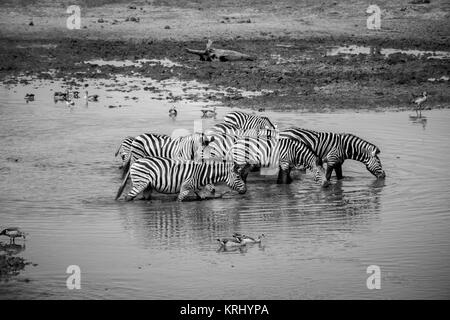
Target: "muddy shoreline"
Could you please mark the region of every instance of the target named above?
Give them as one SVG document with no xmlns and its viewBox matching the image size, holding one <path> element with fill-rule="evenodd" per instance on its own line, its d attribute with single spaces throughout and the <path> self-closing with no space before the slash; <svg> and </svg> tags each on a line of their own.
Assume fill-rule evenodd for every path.
<svg viewBox="0 0 450 320">
<path fill-rule="evenodd" d="M 384 16 L 382 31 L 373 32 L 364 28 L 366 2 L 319 3 L 284 0 L 277 4 L 244 2 L 240 5 L 227 1 L 214 4 L 200 1 L 200 3 L 163 1 L 135 1 L 132 5 L 124 1 L 114 1 L 98 7 L 82 7 L 84 17 L 82 29 L 72 32 L 63 26 L 67 17 L 64 0 L 57 6 L 0 7 L 0 16 L 5 20 L 0 25 L 4 27 L 0 34 L 0 82 L 20 81 L 20 75 L 33 76 L 40 79 L 63 79 L 70 86 L 81 87 L 85 79 L 111 79 L 117 75 L 134 76 L 159 80 L 176 79 L 184 81 L 194 80 L 207 85 L 212 89 L 225 88 L 261 92 L 259 96 L 254 97 L 210 95 L 209 99 L 228 106 L 259 110 L 299 110 L 317 112 L 340 110 L 410 110 L 412 96 L 427 90 L 429 98 L 425 108 L 449 108 L 450 94 L 448 77 L 450 73 L 450 52 L 448 8 L 443 1 L 434 1 L 430 4 L 416 5 L 404 0 L 395 4 L 385 1 L 380 1 Z M 214 39 L 214 47 L 234 50 L 256 57 L 256 61 L 205 62 L 186 52 L 186 48 L 204 49 L 208 38 Z M 170 59 L 176 66 L 147 63 L 131 66 L 92 65 L 84 62 L 94 59 L 111 60 Z M 408 50 L 448 52 L 449 58 L 437 59 L 429 54 L 419 56 L 398 52 L 388 56 L 378 53 L 385 48 Z M 368 48 L 374 53 L 327 55 L 329 48 L 347 48 L 352 46 Z M 181 97 L 171 97 L 172 102 L 180 101 Z M 130 22 L 130 17 L 140 18 Z"/>
</svg>

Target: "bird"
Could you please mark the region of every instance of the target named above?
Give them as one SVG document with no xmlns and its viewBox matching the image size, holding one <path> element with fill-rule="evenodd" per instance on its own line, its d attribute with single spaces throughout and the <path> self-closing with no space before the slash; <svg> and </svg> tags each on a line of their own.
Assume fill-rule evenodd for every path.
<svg viewBox="0 0 450 320">
<path fill-rule="evenodd" d="M 416 105 L 415 110 L 418 117 L 421 117 L 422 104 L 426 101 L 428 96 L 426 91 L 425 91 L 419 96 L 413 96 L 412 104 L 413 103 Z"/>
<path fill-rule="evenodd" d="M 172 117 L 176 117 L 177 115 L 177 113 L 176 106 L 174 106 L 170 109 L 169 110 L 169 116 Z"/>
<path fill-rule="evenodd" d="M 246 244 L 249 243 L 261 243 L 262 238 L 266 236 L 263 234 L 262 234 L 255 239 L 255 238 L 242 234 L 238 233 L 234 233 L 233 236 L 234 237 L 240 241 L 240 243 Z"/>
<path fill-rule="evenodd" d="M 35 94 L 33 94 L 27 93 L 25 96 L 25 101 L 26 99 L 28 103 L 28 101 L 33 101 L 35 97 Z"/>
<path fill-rule="evenodd" d="M 217 240 L 220 244 L 221 246 L 228 247 L 233 247 L 245 245 L 240 239 L 233 237 L 229 238 L 221 238 L 223 239 L 218 238 Z"/>
<path fill-rule="evenodd" d="M 85 91 L 85 94 L 84 98 L 88 101 L 96 101 L 94 102 L 98 101 L 98 97 L 100 96 L 96 94 L 92 95 L 88 95 L 88 91 Z"/>
<path fill-rule="evenodd" d="M 66 92 L 54 92 L 54 99 L 55 103 L 58 101 L 63 101 L 67 99 L 68 99 L 69 93 L 67 89 Z"/>
<path fill-rule="evenodd" d="M 4 229 L 0 232 L 0 236 L 2 235 L 7 236 L 10 238 L 10 242 L 14 243 L 15 242 L 15 238 L 21 238 L 26 239 L 26 233 L 22 232 L 19 228 L 15 227 L 9 227 Z"/>
<path fill-rule="evenodd" d="M 202 117 L 206 118 L 215 117 L 217 114 L 216 110 L 216 106 L 215 105 L 213 109 L 209 109 L 201 110 L 203 112 Z"/>
<path fill-rule="evenodd" d="M 72 100 L 65 100 L 67 106 L 70 107 L 74 106 L 75 104 L 76 103 Z"/>
</svg>

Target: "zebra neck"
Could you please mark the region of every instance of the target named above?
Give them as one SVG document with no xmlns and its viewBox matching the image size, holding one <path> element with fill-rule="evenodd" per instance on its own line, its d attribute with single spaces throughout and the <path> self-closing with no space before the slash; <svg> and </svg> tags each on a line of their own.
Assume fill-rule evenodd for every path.
<svg viewBox="0 0 450 320">
<path fill-rule="evenodd" d="M 212 184 L 225 181 L 227 177 L 228 165 L 227 163 L 216 161 L 212 162 L 203 162 L 202 165 L 202 171 L 203 183 L 208 184 Z"/>
</svg>

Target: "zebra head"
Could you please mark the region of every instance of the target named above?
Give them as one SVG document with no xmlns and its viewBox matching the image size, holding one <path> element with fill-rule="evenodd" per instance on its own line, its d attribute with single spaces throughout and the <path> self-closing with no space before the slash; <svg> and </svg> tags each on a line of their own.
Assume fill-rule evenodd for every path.
<svg viewBox="0 0 450 320">
<path fill-rule="evenodd" d="M 359 161 L 365 164 L 368 171 L 378 178 L 385 178 L 385 173 L 378 155 L 380 152 L 379 148 L 373 144 L 367 141 L 352 134 L 343 134 L 344 150 L 346 158 L 347 158 Z"/>
<path fill-rule="evenodd" d="M 370 152 L 370 155 L 365 163 L 366 165 L 367 170 L 372 173 L 375 177 L 380 178 L 385 178 L 385 172 L 382 168 L 382 165 L 378 155 L 380 151 L 377 147 L 376 149 Z"/>
<path fill-rule="evenodd" d="M 246 185 L 244 181 L 241 176 L 241 174 L 238 168 L 235 164 L 230 164 L 230 169 L 229 167 L 228 175 L 226 181 L 227 185 L 232 189 L 239 192 L 239 194 L 245 194 L 247 190 Z"/>
</svg>

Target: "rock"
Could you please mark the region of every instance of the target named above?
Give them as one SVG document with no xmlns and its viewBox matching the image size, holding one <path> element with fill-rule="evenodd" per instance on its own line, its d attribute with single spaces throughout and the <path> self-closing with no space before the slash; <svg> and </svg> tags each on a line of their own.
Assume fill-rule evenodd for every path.
<svg viewBox="0 0 450 320">
<path fill-rule="evenodd" d="M 167 25 L 163 28 L 166 29 L 170 29 L 172 28 L 168 25 Z"/>
<path fill-rule="evenodd" d="M 135 10 L 136 8 L 137 7 L 131 5 L 127 7 L 129 8 L 127 9 Z M 141 7 L 141 9 L 142 9 L 142 8 Z"/>
<path fill-rule="evenodd" d="M 29 24 L 29 26 L 34 26 L 34 24 L 32 20 Z"/>
<path fill-rule="evenodd" d="M 106 21 L 102 18 L 101 18 L 96 21 L 99 23 L 103 23 Z"/>
</svg>

